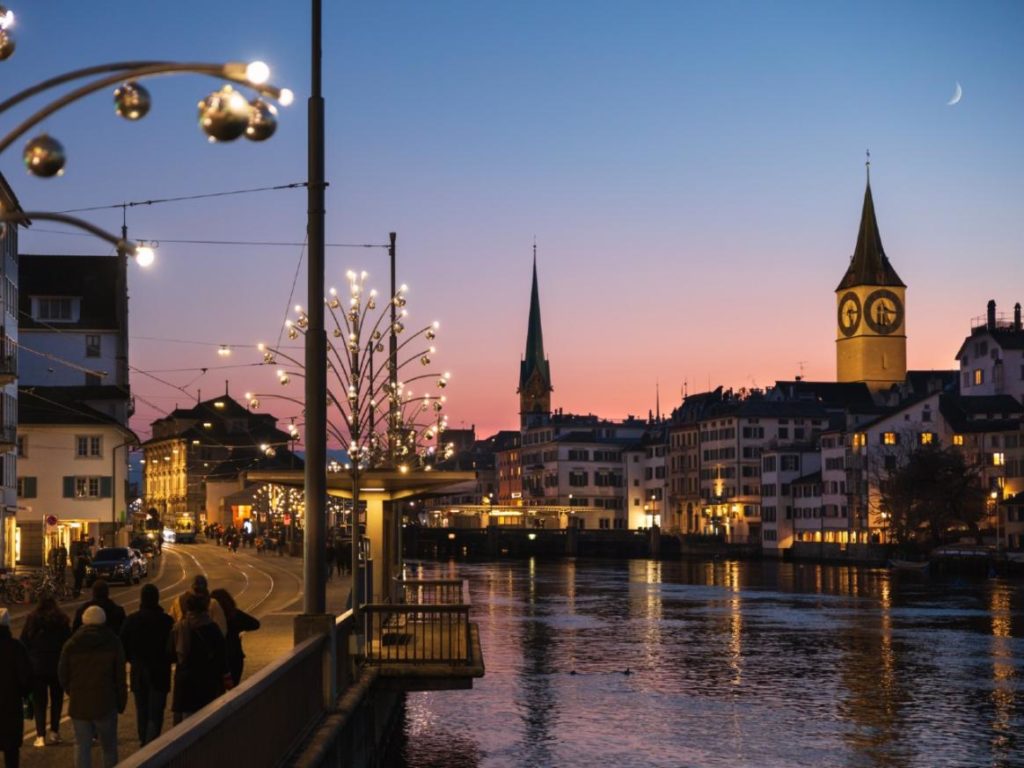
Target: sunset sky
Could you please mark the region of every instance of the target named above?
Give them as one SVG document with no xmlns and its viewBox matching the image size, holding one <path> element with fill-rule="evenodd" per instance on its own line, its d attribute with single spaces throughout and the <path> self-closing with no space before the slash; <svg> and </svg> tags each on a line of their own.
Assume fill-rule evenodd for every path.
<svg viewBox="0 0 1024 768">
<path fill-rule="evenodd" d="M 476 427 L 478 436 L 518 426 L 517 367 L 525 345 L 532 249 L 536 237 L 545 344 L 551 363 L 555 407 L 616 418 L 653 411 L 658 384 L 663 411 L 679 404 L 681 388 L 764 386 L 789 377 L 835 380 L 835 290 L 854 247 L 863 196 L 865 150 L 870 148 L 872 186 L 883 244 L 907 286 L 908 363 L 914 369 L 950 368 L 962 338 L 991 297 L 1007 313 L 1024 294 L 1024 3 L 827 3 L 528 1 L 326 2 L 324 80 L 327 111 L 328 243 L 386 243 L 388 231 L 398 232 L 399 281 L 409 284 L 410 326 L 439 319 L 437 370 L 450 370 L 449 426 Z M 268 61 L 275 83 L 294 89 L 297 103 L 281 111 L 279 132 L 267 143 L 208 144 L 196 124 L 196 102 L 218 87 L 215 80 L 191 76 L 149 80 L 155 107 L 139 124 L 116 118 L 109 94 L 97 94 L 45 121 L 44 129 L 63 143 L 69 156 L 65 177 L 41 181 L 23 173 L 19 142 L 0 158 L 0 167 L 27 209 L 58 210 L 301 182 L 306 178 L 305 101 L 308 91 L 307 4 L 263 1 L 181 2 L 3 0 L 17 15 L 17 53 L 0 65 L 1 97 L 64 70 L 115 60 Z M 162 241 L 154 268 L 129 270 L 132 389 L 137 398 L 136 432 L 146 440 L 150 422 L 172 408 L 224 392 L 279 391 L 272 370 L 258 365 L 257 341 L 275 342 L 289 305 L 305 303 L 305 256 L 292 292 L 302 247 L 187 244 L 173 240 L 304 241 L 306 196 L 300 188 L 128 209 L 129 236 Z M 330 247 L 326 283 L 342 287 L 348 268 L 370 271 L 369 284 L 387 292 L 386 251 Z M 103 243 L 41 222 L 21 234 L 22 253 L 105 253 Z M 110 230 L 121 227 L 120 208 L 79 214 Z M 264 399 L 265 408 L 286 420 L 298 409 Z M 4 118 L 6 130 L 31 112 L 21 107 Z M 964 90 L 960 104 L 947 106 L 958 81 Z M 216 354 L 221 343 L 234 350 L 227 362 Z"/>
</svg>

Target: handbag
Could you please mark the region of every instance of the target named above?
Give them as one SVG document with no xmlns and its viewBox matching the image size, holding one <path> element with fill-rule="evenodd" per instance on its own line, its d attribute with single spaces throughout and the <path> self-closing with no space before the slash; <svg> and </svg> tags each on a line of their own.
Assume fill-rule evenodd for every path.
<svg viewBox="0 0 1024 768">
<path fill-rule="evenodd" d="M 24 720 L 30 720 L 34 719 L 34 709 L 33 698 L 30 693 L 23 698 L 23 716 Z"/>
</svg>

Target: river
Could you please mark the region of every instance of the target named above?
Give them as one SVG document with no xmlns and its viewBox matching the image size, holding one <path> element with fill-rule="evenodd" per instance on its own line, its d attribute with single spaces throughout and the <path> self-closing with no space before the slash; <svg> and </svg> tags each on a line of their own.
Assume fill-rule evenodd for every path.
<svg viewBox="0 0 1024 768">
<path fill-rule="evenodd" d="M 1007 581 L 932 580 L 918 574 L 893 574 L 881 569 L 767 562 L 531 561 L 482 563 L 413 563 L 417 578 L 468 578 L 487 671 L 471 690 L 409 694 L 402 729 L 388 768 L 461 768 L 633 766 L 848 766 L 853 767 L 1024 766 L 1024 583 Z"/>
</svg>

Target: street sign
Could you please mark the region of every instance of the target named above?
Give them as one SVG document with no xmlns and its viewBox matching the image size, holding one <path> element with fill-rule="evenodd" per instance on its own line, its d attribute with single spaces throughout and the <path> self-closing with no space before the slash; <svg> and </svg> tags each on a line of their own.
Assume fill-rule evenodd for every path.
<svg viewBox="0 0 1024 768">
<path fill-rule="evenodd" d="M 45 519 L 46 524 L 49 526 L 53 526 L 57 525 L 58 521 L 57 517 L 53 515 L 48 515 Z"/>
</svg>

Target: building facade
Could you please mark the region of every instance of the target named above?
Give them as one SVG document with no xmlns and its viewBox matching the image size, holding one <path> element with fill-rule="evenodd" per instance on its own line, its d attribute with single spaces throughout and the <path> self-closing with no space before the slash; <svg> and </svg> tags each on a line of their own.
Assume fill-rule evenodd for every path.
<svg viewBox="0 0 1024 768">
<path fill-rule="evenodd" d="M 20 539 L 18 529 L 17 471 L 16 440 L 17 431 L 18 357 L 19 258 L 18 251 L 18 226 L 0 224 L 0 326 L 0 567 L 13 569 L 20 555 Z M 0 211 L 16 212 L 22 211 L 16 196 L 4 177 L 0 173 Z"/>
</svg>

